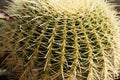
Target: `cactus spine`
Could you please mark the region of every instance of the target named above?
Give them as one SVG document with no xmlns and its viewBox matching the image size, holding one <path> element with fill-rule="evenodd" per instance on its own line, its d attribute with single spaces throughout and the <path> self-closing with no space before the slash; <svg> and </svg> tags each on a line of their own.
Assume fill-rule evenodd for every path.
<svg viewBox="0 0 120 80">
<path fill-rule="evenodd" d="M 29 0 L 13 0 L 8 9 L 9 14 L 14 18 L 14 22 L 9 22 L 9 26 L 6 27 L 8 31 L 3 33 L 7 33 L 0 36 L 8 39 L 7 41 L 3 39 L 3 45 L 1 48 L 3 53 L 5 53 L 7 49 L 11 50 L 6 53 L 9 55 L 2 63 L 1 65 L 3 65 L 13 72 L 17 73 L 17 79 L 20 80 L 58 80 L 56 79 L 63 80 L 114 80 L 114 78 L 117 74 L 120 61 L 119 56 L 120 58 L 119 47 L 119 38 L 120 40 L 119 33 L 119 24 L 118 19 L 115 12 L 111 9 L 113 5 L 109 5 L 103 0 L 66 0 L 68 1 L 60 0 L 33 0 L 35 1 Z M 3 48 L 7 47 L 5 50 Z"/>
</svg>

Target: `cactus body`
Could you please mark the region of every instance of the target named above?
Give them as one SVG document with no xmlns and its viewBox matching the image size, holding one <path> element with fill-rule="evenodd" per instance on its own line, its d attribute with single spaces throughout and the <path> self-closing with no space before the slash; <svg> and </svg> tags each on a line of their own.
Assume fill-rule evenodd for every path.
<svg viewBox="0 0 120 80">
<path fill-rule="evenodd" d="M 13 72 L 17 73 L 17 79 L 20 80 L 77 80 L 114 80 L 114 78 L 117 74 L 118 69 L 120 60 L 119 46 L 119 31 L 118 18 L 116 17 L 116 13 L 112 10 L 110 5 L 106 4 L 106 2 L 102 0 L 66 0 L 68 1 L 60 0 L 33 0 L 35 1 L 29 0 L 13 0 L 8 9 L 9 14 L 14 18 L 14 22 L 9 22 L 9 25 L 5 27 L 4 31 L 1 32 L 6 34 L 0 35 L 3 39 L 2 41 L 3 45 L 1 47 L 2 53 L 9 54 L 2 63 L 1 65 L 3 65 Z"/>
</svg>

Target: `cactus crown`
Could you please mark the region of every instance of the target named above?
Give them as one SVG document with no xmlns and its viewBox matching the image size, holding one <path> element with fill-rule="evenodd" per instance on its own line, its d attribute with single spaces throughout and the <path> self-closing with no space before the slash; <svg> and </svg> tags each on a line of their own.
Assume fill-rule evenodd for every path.
<svg viewBox="0 0 120 80">
<path fill-rule="evenodd" d="M 33 0 L 35 1 L 29 0 L 13 0 L 8 9 L 9 14 L 16 20 L 9 23 L 9 26 L 6 26 L 8 31 L 1 35 L 4 38 L 3 43 L 3 47 L 1 47 L 3 53 L 9 49 L 9 56 L 3 61 L 1 65 L 5 64 L 4 66 L 13 72 L 16 72 L 19 80 L 55 80 L 57 79 L 64 80 L 113 80 L 116 74 L 117 76 L 120 59 L 119 60 L 120 54 L 118 50 L 119 48 L 119 40 L 120 38 L 118 33 L 119 31 L 118 18 L 116 18 L 116 13 L 111 9 L 112 7 L 107 4 L 104 0 L 66 0 L 68 1 L 62 0 Z M 6 47 L 6 49 L 2 49 Z"/>
</svg>

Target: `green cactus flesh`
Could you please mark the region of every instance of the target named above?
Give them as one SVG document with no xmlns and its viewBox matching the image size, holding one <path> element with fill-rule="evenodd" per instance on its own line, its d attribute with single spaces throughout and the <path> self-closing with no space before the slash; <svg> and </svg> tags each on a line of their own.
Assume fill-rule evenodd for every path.
<svg viewBox="0 0 120 80">
<path fill-rule="evenodd" d="M 69 0 L 69 2 L 62 0 L 56 0 L 56 4 L 53 0 L 40 1 L 34 0 L 35 1 L 29 0 L 21 0 L 19 1 L 13 0 L 8 9 L 8 13 L 15 19 L 11 22 L 8 22 L 10 26 L 6 26 L 6 28 L 1 32 L 5 34 L 0 34 L 2 43 L 1 49 L 2 53 L 6 53 L 9 54 L 1 64 L 4 67 L 13 72 L 16 73 L 17 79 L 18 80 L 74 80 L 114 80 L 114 78 L 117 74 L 118 69 L 120 60 L 119 46 L 119 30 L 118 19 L 114 13 L 109 5 L 105 2 L 101 0 L 83 0 L 83 4 L 80 0 Z M 79 5 L 73 6 L 71 3 L 75 4 L 75 2 L 82 5 L 78 8 Z M 63 5 L 67 3 L 69 5 Z"/>
</svg>

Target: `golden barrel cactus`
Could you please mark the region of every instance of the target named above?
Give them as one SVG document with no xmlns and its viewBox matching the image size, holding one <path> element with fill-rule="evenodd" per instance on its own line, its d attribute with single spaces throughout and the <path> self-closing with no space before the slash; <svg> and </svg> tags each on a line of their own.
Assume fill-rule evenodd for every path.
<svg viewBox="0 0 120 80">
<path fill-rule="evenodd" d="M 117 14 L 114 10 L 114 6 L 110 4 L 103 0 L 13 0 L 10 4 L 7 11 L 14 20 L 11 22 L 7 22 L 8 24 L 1 30 L 0 35 L 2 39 L 1 41 L 1 45 L 0 49 L 2 54 L 7 54 L 7 57 L 2 61 L 1 65 L 5 68 L 14 73 L 16 72 L 17 80 L 114 80 L 118 74 L 120 59 L 120 51 L 119 38 L 120 40 L 119 32 L 120 28 L 119 21 Z"/>
</svg>

